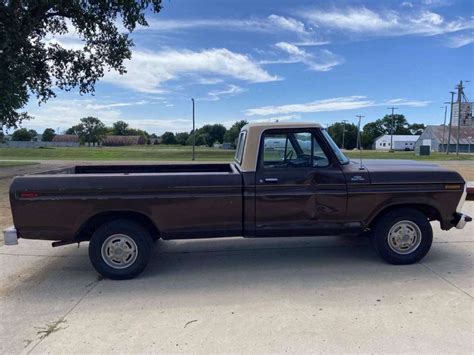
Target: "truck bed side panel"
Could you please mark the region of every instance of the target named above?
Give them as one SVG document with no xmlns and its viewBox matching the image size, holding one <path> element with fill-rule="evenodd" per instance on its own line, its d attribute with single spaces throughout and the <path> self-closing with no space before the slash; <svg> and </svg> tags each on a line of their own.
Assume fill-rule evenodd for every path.
<svg viewBox="0 0 474 355">
<path fill-rule="evenodd" d="M 242 235 L 242 188 L 241 175 L 237 173 L 190 173 L 156 174 L 98 174 L 76 175 L 40 175 L 15 178 L 11 185 L 10 194 L 14 222 L 20 236 L 24 238 L 55 240 L 70 240 L 74 238 L 81 227 L 88 219 L 101 213 L 116 211 L 136 212 L 148 217 L 156 226 L 163 238 L 205 237 L 233 235 Z M 20 193 L 27 191 L 38 193 L 36 197 L 21 197 Z"/>
</svg>

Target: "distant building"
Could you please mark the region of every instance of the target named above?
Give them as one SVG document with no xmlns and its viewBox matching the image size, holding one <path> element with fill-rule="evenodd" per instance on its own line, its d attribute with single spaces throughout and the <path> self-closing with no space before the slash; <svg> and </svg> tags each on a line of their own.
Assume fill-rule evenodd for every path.
<svg viewBox="0 0 474 355">
<path fill-rule="evenodd" d="M 458 102 L 453 104 L 452 119 L 452 126 L 457 126 L 458 124 L 459 119 L 460 121 L 460 126 L 473 126 L 472 107 L 472 102 L 462 102 L 461 105 L 461 115 L 460 119 L 458 115 L 459 111 L 459 106 Z"/>
<path fill-rule="evenodd" d="M 102 142 L 103 147 L 104 146 L 119 146 L 138 145 L 145 144 L 146 142 L 145 138 L 142 136 L 129 136 L 111 135 L 107 135 Z"/>
<path fill-rule="evenodd" d="M 430 145 L 432 151 L 441 152 L 445 152 L 448 145 L 448 135 L 449 127 L 441 125 L 428 125 L 416 143 L 416 148 L 422 145 Z M 460 126 L 459 143 L 459 152 L 468 152 L 470 147 L 472 153 L 474 151 L 474 146 L 469 146 L 474 144 L 474 126 Z M 456 152 L 457 134 L 458 127 L 452 127 L 451 138 L 449 144 L 449 152 Z M 443 139 L 443 127 L 444 129 L 444 142 Z"/>
<path fill-rule="evenodd" d="M 393 135 L 393 150 L 401 151 L 410 150 L 415 150 L 415 144 L 419 137 L 418 135 Z M 392 139 L 390 134 L 382 135 L 375 139 L 373 146 L 375 150 L 388 150 L 392 149 L 391 144 Z"/>
</svg>

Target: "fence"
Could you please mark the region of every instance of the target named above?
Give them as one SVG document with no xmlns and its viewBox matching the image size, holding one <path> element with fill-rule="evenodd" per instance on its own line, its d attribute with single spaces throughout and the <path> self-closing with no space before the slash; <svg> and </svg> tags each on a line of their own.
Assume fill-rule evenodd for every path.
<svg viewBox="0 0 474 355">
<path fill-rule="evenodd" d="M 61 147 L 78 147 L 80 146 L 79 142 L 47 142 L 37 141 L 39 142 L 31 141 L 7 141 L 0 144 L 0 148 L 38 148 L 42 147 L 46 148 Z"/>
</svg>

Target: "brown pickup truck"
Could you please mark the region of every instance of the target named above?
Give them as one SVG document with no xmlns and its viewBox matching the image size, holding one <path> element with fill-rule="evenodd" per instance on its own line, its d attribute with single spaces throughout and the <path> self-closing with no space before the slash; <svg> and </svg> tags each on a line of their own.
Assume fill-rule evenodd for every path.
<svg viewBox="0 0 474 355">
<path fill-rule="evenodd" d="M 466 195 L 466 183 L 458 173 L 435 165 L 410 161 L 366 160 L 362 163 L 350 161 L 338 148 L 325 129 L 314 123 L 259 123 L 246 125 L 239 135 L 234 164 L 206 164 L 79 166 L 54 172 L 16 177 L 11 184 L 10 195 L 14 226 L 4 231 L 5 244 L 16 244 L 18 238 L 54 240 L 53 246 L 89 241 L 90 260 L 98 272 L 110 278 L 121 279 L 134 277 L 144 269 L 152 253 L 154 239 L 209 238 L 238 236 L 249 237 L 275 237 L 337 235 L 370 235 L 375 249 L 384 260 L 394 264 L 410 264 L 418 261 L 426 255 L 432 244 L 431 220 L 439 221 L 442 229 L 461 228 L 472 219 L 461 212 Z"/>
</svg>

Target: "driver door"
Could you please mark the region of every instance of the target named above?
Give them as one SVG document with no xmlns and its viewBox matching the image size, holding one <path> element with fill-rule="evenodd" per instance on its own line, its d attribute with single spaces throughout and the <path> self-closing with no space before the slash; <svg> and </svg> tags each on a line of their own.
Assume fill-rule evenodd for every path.
<svg viewBox="0 0 474 355">
<path fill-rule="evenodd" d="M 261 143 L 259 161 L 256 176 L 256 236 L 322 235 L 333 234 L 338 232 L 344 219 L 346 206 L 347 194 L 344 176 L 338 163 L 334 161 L 330 149 L 317 131 L 303 130 L 265 131 Z"/>
</svg>

